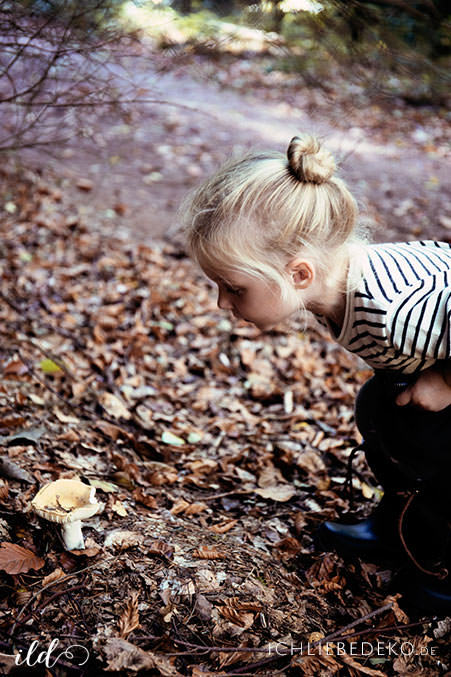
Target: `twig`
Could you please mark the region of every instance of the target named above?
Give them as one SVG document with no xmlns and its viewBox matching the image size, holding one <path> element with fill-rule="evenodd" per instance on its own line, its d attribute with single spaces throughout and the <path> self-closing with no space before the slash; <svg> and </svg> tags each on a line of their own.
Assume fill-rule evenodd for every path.
<svg viewBox="0 0 451 677">
<path fill-rule="evenodd" d="M 358 636 L 363 635 L 379 633 L 409 629 L 417 626 L 431 624 L 434 620 L 434 618 L 430 619 L 426 619 L 425 621 L 420 621 L 412 623 L 407 624 L 386 626 L 370 629 L 360 631 L 346 635 L 341 636 L 340 639 L 348 640 Z"/>
<path fill-rule="evenodd" d="M 65 103 L 59 102 L 43 101 L 30 103 L 26 102 L 21 103 L 17 101 L 11 102 L 11 105 L 18 106 L 32 107 L 35 106 L 45 106 L 49 108 L 68 108 L 91 107 L 98 107 L 106 105 L 122 105 L 139 103 L 146 104 L 152 104 L 167 105 L 177 107 L 188 110 L 197 114 L 200 112 L 207 116 L 214 117 L 212 114 L 204 110 L 200 111 L 200 110 L 179 102 L 161 99 L 141 99 L 126 99 L 91 101 L 76 101 Z"/>
<path fill-rule="evenodd" d="M 50 597 L 39 605 L 35 611 L 42 611 L 49 604 L 55 599 L 65 594 L 69 594 L 71 591 L 83 588 L 85 587 L 84 583 L 76 586 L 59 591 L 55 593 Z M 22 625 L 33 617 L 33 612 L 32 612 L 23 619 L 16 621 Z"/>
<path fill-rule="evenodd" d="M 392 608 L 392 603 L 389 603 L 379 608 L 354 621 L 342 628 L 311 644 L 311 648 L 320 647 L 322 644 L 327 643 L 335 639 L 341 638 L 344 632 L 372 618 L 385 612 Z M 274 661 L 284 655 L 279 651 L 277 656 L 273 656 L 253 664 L 248 665 L 242 669 L 238 668 L 235 672 L 238 674 L 248 671 L 251 667 L 253 669 Z M 297 653 L 302 653 L 302 648 L 297 650 L 293 649 L 286 653 L 289 655 L 293 655 Z"/>
<path fill-rule="evenodd" d="M 342 637 L 345 632 L 360 624 L 385 612 L 392 608 L 392 602 L 380 608 L 373 611 L 319 640 L 311 644 L 311 649 L 323 644 Z M 207 651 L 214 651 L 228 653 L 238 652 L 247 653 L 255 653 L 268 652 L 270 647 L 238 647 L 210 646 L 200 645 L 184 641 L 185 640 L 173 639 L 176 643 L 202 651 L 203 653 Z M 288 655 L 292 655 L 302 652 L 302 648 L 299 649 L 281 650 L 275 655 L 254 663 L 246 665 L 245 667 L 236 669 L 232 672 L 225 673 L 241 675 L 247 674 L 250 669 L 250 674 L 255 674 L 254 669 L 275 661 Z"/>
<path fill-rule="evenodd" d="M 254 490 L 252 489 L 245 490 L 243 489 L 237 489 L 213 495 L 212 496 L 202 497 L 201 501 L 207 501 L 214 500 L 225 497 L 231 495 L 241 495 L 250 494 L 254 492 Z"/>
<path fill-rule="evenodd" d="M 90 565 L 71 574 L 68 574 L 61 578 L 52 581 L 35 593 L 22 607 L 17 614 L 14 624 L 9 633 L 11 639 L 13 636 L 19 620 L 27 607 L 44 591 L 50 587 L 58 584 L 93 568 L 102 566 L 106 563 L 119 557 L 113 555 L 100 562 L 97 562 Z"/>
</svg>

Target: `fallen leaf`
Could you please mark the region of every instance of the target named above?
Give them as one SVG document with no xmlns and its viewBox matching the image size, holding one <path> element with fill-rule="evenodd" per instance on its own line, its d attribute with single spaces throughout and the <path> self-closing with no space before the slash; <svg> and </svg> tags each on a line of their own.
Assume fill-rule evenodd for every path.
<svg viewBox="0 0 451 677">
<path fill-rule="evenodd" d="M 89 479 L 89 484 L 97 489 L 99 489 L 104 492 L 107 493 L 115 492 L 119 491 L 119 487 L 113 483 L 102 480 L 93 479 Z"/>
<path fill-rule="evenodd" d="M 39 365 L 41 369 L 44 373 L 51 374 L 59 372 L 63 372 L 60 366 L 52 360 L 48 358 L 46 358 L 39 363 Z"/>
<path fill-rule="evenodd" d="M 210 526 L 209 529 L 215 533 L 222 533 L 220 534 L 226 533 L 234 527 L 238 523 L 238 519 L 231 519 L 227 520 L 223 520 L 222 522 Z"/>
<path fill-rule="evenodd" d="M 166 431 L 162 433 L 161 439 L 164 443 L 169 445 L 180 446 L 185 444 L 185 440 L 169 431 Z"/>
<path fill-rule="evenodd" d="M 74 416 L 69 414 L 69 415 L 65 414 L 57 407 L 55 407 L 54 410 L 56 416 L 60 422 L 65 423 L 69 423 L 78 424 L 80 423 L 80 419 Z"/>
<path fill-rule="evenodd" d="M 133 491 L 132 496 L 134 500 L 151 509 L 156 509 L 158 506 L 156 499 L 152 495 L 145 493 L 143 489 L 137 488 Z"/>
<path fill-rule="evenodd" d="M 148 547 L 148 553 L 160 555 L 167 559 L 172 558 L 174 550 L 173 547 L 164 541 L 159 540 L 155 540 L 150 543 Z"/>
<path fill-rule="evenodd" d="M 76 187 L 85 192 L 88 192 L 92 190 L 93 186 L 93 182 L 90 180 L 86 178 L 79 178 L 76 182 Z"/>
<path fill-rule="evenodd" d="M 356 670 L 358 674 L 368 675 L 372 677 L 385 677 L 386 673 L 376 669 L 373 669 L 366 665 L 355 660 L 352 656 L 347 654 L 344 652 L 340 655 L 340 659 L 347 665 Z"/>
<path fill-rule="evenodd" d="M 127 549 L 139 545 L 142 541 L 142 536 L 140 533 L 127 530 L 116 529 L 107 534 L 104 543 L 105 547 Z"/>
<path fill-rule="evenodd" d="M 126 517 L 128 513 L 124 505 L 121 501 L 116 501 L 111 505 L 111 509 L 117 514 L 122 517 Z"/>
<path fill-rule="evenodd" d="M 9 542 L 2 542 L 0 545 L 0 569 L 11 575 L 22 573 L 27 573 L 30 569 L 38 570 L 45 565 L 45 560 L 39 557 L 31 551 L 16 544 Z"/>
<path fill-rule="evenodd" d="M 109 415 L 116 419 L 123 419 L 127 420 L 131 418 L 131 414 L 123 402 L 116 396 L 108 392 L 104 392 L 99 396 L 99 401 L 102 406 Z"/>
<path fill-rule="evenodd" d="M 9 674 L 12 671 L 16 672 L 17 667 L 16 664 L 17 653 L 13 655 L 9 655 L 4 653 L 0 653 L 0 674 L 5 675 Z"/>
<path fill-rule="evenodd" d="M 36 444 L 46 430 L 43 426 L 38 426 L 40 427 L 30 428 L 26 430 L 19 431 L 13 435 L 7 438 L 7 445 L 10 446 L 16 445 L 20 445 L 24 443 L 29 443 Z"/>
<path fill-rule="evenodd" d="M 60 567 L 58 567 L 55 569 L 49 574 L 42 579 L 41 583 L 42 587 L 44 587 L 50 583 L 51 583 L 62 578 L 66 575 Z"/>
<path fill-rule="evenodd" d="M 269 486 L 262 488 L 257 488 L 253 491 L 259 495 L 264 498 L 280 502 L 284 502 L 290 500 L 296 493 L 296 489 L 292 485 L 286 484 L 279 484 L 281 485 Z"/>
<path fill-rule="evenodd" d="M 140 627 L 138 604 L 138 592 L 133 592 L 131 597 L 128 601 L 125 609 L 119 620 L 119 637 L 126 639 L 132 631 Z"/>
<path fill-rule="evenodd" d="M 289 536 L 283 539 L 282 539 L 274 544 L 274 549 L 278 552 L 282 559 L 289 559 L 295 557 L 302 547 L 300 543 L 296 538 Z"/>
<path fill-rule="evenodd" d="M 9 486 L 7 482 L 1 481 L 0 484 L 0 502 L 4 503 L 8 498 L 9 496 Z"/>
<path fill-rule="evenodd" d="M 171 513 L 175 515 L 178 514 L 183 513 L 186 515 L 195 515 L 208 509 L 209 507 L 206 503 L 202 502 L 197 502 L 189 503 L 183 499 L 179 499 L 174 505 L 171 509 Z"/>
<path fill-rule="evenodd" d="M 24 469 L 23 469 L 14 462 L 7 458 L 0 458 L 0 474 L 8 478 L 26 482 L 32 484 L 35 482 L 34 478 Z"/>
<path fill-rule="evenodd" d="M 157 670 L 159 675 L 166 677 L 181 677 L 181 673 L 175 668 L 175 662 L 177 657 L 169 657 L 162 655 L 158 655 L 150 651 L 145 651 L 125 640 L 121 638 L 108 638 L 103 648 L 107 661 L 107 665 L 106 670 L 118 672 L 125 671 L 139 672 L 144 670 L 149 671 Z"/>
<path fill-rule="evenodd" d="M 240 626 L 244 629 L 248 629 L 253 625 L 255 618 L 255 613 L 249 612 L 244 610 L 242 611 L 236 608 L 231 605 L 225 605 L 217 607 L 220 614 L 230 622 L 236 625 Z"/>
<path fill-rule="evenodd" d="M 94 557 L 100 552 L 102 548 L 95 542 L 93 538 L 88 537 L 85 542 L 85 548 L 81 549 L 76 549 L 69 551 L 72 555 L 88 557 Z"/>
<path fill-rule="evenodd" d="M 220 551 L 213 547 L 202 546 L 193 552 L 193 556 L 202 559 L 226 559 L 227 557 L 226 553 Z"/>
<path fill-rule="evenodd" d="M 14 376 L 20 376 L 25 374 L 29 371 L 28 368 L 21 360 L 14 358 L 8 364 L 3 367 L 3 376 L 13 375 Z"/>
</svg>

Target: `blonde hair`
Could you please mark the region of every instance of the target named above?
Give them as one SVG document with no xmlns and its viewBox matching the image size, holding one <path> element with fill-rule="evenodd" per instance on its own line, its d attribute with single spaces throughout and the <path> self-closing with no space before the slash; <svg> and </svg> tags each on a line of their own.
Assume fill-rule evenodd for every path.
<svg viewBox="0 0 451 677">
<path fill-rule="evenodd" d="M 224 271 L 244 272 L 264 280 L 276 282 L 280 289 L 282 298 L 287 298 L 293 291 L 285 267 L 291 258 L 306 249 L 322 272 L 327 274 L 331 260 L 346 247 L 364 240 L 356 231 L 358 211 L 356 202 L 343 181 L 334 175 L 336 167 L 332 154 L 322 148 L 318 140 L 306 133 L 292 138 L 287 151 L 287 157 L 277 152 L 252 153 L 240 159 L 228 162 L 190 196 L 184 207 L 184 227 L 188 252 L 204 270 L 217 272 Z"/>
</svg>

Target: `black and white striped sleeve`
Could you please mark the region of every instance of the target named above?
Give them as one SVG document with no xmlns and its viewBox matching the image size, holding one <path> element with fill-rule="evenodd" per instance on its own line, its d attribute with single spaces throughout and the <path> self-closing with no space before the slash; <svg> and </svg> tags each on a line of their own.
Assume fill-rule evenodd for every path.
<svg viewBox="0 0 451 677">
<path fill-rule="evenodd" d="M 396 350 L 405 355 L 418 357 L 424 360 L 432 359 L 437 360 L 444 360 L 451 359 L 451 287 L 450 283 L 451 271 L 447 271 L 418 281 L 409 287 L 393 305 L 387 319 L 389 341 Z"/>
</svg>

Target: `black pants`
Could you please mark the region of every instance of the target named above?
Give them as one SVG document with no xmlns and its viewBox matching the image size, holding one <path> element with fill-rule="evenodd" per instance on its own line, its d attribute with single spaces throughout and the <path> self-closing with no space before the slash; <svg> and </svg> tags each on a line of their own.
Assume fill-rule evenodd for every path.
<svg viewBox="0 0 451 677">
<path fill-rule="evenodd" d="M 408 490 L 414 488 L 419 488 L 430 504 L 437 507 L 438 511 L 449 521 L 451 517 L 451 406 L 439 412 L 430 412 L 412 405 L 400 406 L 395 403 L 395 398 L 407 383 L 412 383 L 416 377 L 387 371 L 376 371 L 374 375 L 361 389 L 357 397 L 355 411 L 357 425 L 365 441 L 365 451 L 368 462 L 375 475 L 386 491 Z"/>
</svg>

